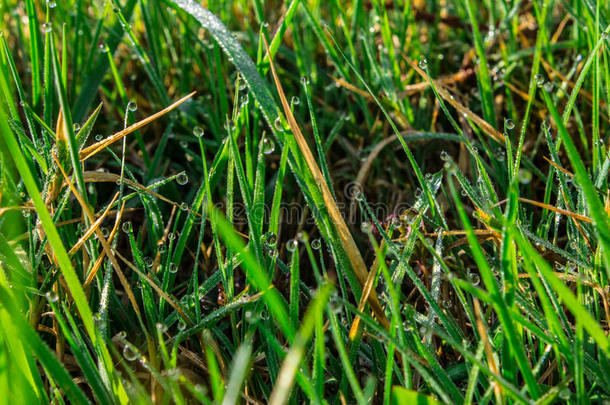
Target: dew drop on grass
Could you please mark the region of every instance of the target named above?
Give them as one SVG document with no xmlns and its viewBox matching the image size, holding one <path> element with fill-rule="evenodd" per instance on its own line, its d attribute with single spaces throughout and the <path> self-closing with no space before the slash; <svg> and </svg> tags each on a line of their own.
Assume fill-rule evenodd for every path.
<svg viewBox="0 0 610 405">
<path fill-rule="evenodd" d="M 123 232 L 128 233 L 130 233 L 132 230 L 132 225 L 130 221 L 127 221 L 122 224 L 122 228 Z"/>
<path fill-rule="evenodd" d="M 251 324 L 257 323 L 260 319 L 261 318 L 260 314 L 253 310 L 250 309 L 245 311 L 244 315 L 246 322 L 247 322 Z"/>
<path fill-rule="evenodd" d="M 102 235 L 105 239 L 106 238 L 109 236 L 109 232 L 108 228 L 104 227 L 102 227 L 101 230 Z"/>
<path fill-rule="evenodd" d="M 178 269 L 178 265 L 175 263 L 170 263 L 169 268 L 169 272 L 173 274 L 177 273 Z"/>
<path fill-rule="evenodd" d="M 298 245 L 298 240 L 296 239 L 291 239 L 286 242 L 286 248 L 289 252 L 293 252 L 297 249 Z"/>
<path fill-rule="evenodd" d="M 187 203 L 186 202 L 182 202 L 180 205 L 180 209 L 183 211 L 187 211 L 189 207 Z"/>
<path fill-rule="evenodd" d="M 148 256 L 144 258 L 144 262 L 147 267 L 152 267 L 154 263 L 154 259 L 152 257 Z"/>
<path fill-rule="evenodd" d="M 123 349 L 123 357 L 128 361 L 134 361 L 138 359 L 139 355 L 138 351 L 130 344 L 126 344 Z"/>
<path fill-rule="evenodd" d="M 537 86 L 541 88 L 545 81 L 545 80 L 543 75 L 539 74 L 536 74 L 534 78 Z"/>
<path fill-rule="evenodd" d="M 421 58 L 418 63 L 418 66 L 423 70 L 427 70 L 428 64 L 426 58 Z"/>
<path fill-rule="evenodd" d="M 284 127 L 280 116 L 279 116 L 275 119 L 274 124 L 274 126 L 276 130 L 282 132 L 284 131 Z"/>
<path fill-rule="evenodd" d="M 59 298 L 58 294 L 54 291 L 51 290 L 46 293 L 45 294 L 46 299 L 51 303 L 54 303 L 58 301 L 59 299 Z"/>
<path fill-rule="evenodd" d="M 551 81 L 544 83 L 543 88 L 545 91 L 549 93 L 553 91 L 554 87 L 554 85 Z"/>
<path fill-rule="evenodd" d="M 443 300 L 442 304 L 445 309 L 451 309 L 453 303 L 451 299 L 448 298 Z"/>
<path fill-rule="evenodd" d="M 601 33 L 601 38 L 605 40 L 606 39 L 608 39 L 609 35 L 609 33 L 605 31 Z"/>
<path fill-rule="evenodd" d="M 361 231 L 364 233 L 368 234 L 372 232 L 372 225 L 369 223 L 371 222 L 363 221 L 361 224 Z"/>
<path fill-rule="evenodd" d="M 364 193 L 361 191 L 357 191 L 354 197 L 356 200 L 357 201 L 361 202 L 364 201 Z"/>
<path fill-rule="evenodd" d="M 513 130 L 515 128 L 515 124 L 513 120 L 509 118 L 508 118 L 506 119 L 505 120 L 505 129 L 508 130 Z"/>
<path fill-rule="evenodd" d="M 479 284 L 480 280 L 480 278 L 478 274 L 474 273 L 470 273 L 468 276 L 468 278 L 471 284 L 475 286 L 476 286 Z"/>
<path fill-rule="evenodd" d="M 47 2 L 47 6 L 50 8 L 55 8 L 57 4 L 56 1 L 52 0 L 48 0 Z"/>
<path fill-rule="evenodd" d="M 300 100 L 299 97 L 295 96 L 294 95 L 291 99 L 291 103 L 294 107 L 295 106 L 300 104 Z"/>
<path fill-rule="evenodd" d="M 311 248 L 314 250 L 319 250 L 321 247 L 321 243 L 320 239 L 315 239 L 311 241 Z"/>
<path fill-rule="evenodd" d="M 176 182 L 180 185 L 186 185 L 188 182 L 188 176 L 185 172 L 181 172 L 176 178 Z"/>
<path fill-rule="evenodd" d="M 22 215 L 24 218 L 28 218 L 30 215 L 30 210 L 28 209 L 23 209 L 22 211 Z"/>
<path fill-rule="evenodd" d="M 158 322 L 155 326 L 157 330 L 161 333 L 165 333 L 167 330 L 167 326 L 162 323 Z"/>
<path fill-rule="evenodd" d="M 239 88 L 238 86 L 239 91 L 243 91 L 246 90 L 247 86 L 247 83 L 245 81 L 241 80 L 239 84 Z"/>
<path fill-rule="evenodd" d="M 240 99 L 240 104 L 242 107 L 242 108 L 246 105 L 247 105 L 249 101 L 249 96 L 247 92 L 246 94 L 242 95 Z"/>
<path fill-rule="evenodd" d="M 519 182 L 522 184 L 528 184 L 530 183 L 532 179 L 532 175 L 531 171 L 524 169 L 520 169 L 518 175 Z"/>
<path fill-rule="evenodd" d="M 108 52 L 108 48 L 107 48 L 105 43 L 100 43 L 98 46 L 100 50 L 100 52 L 105 53 L 107 53 Z"/>
<path fill-rule="evenodd" d="M 441 160 L 446 161 L 448 161 L 450 157 L 449 154 L 445 151 L 441 151 L 440 156 Z"/>
<path fill-rule="evenodd" d="M 303 75 L 300 79 L 302 84 L 304 85 L 308 85 L 310 82 L 308 77 L 304 76 Z"/>
<path fill-rule="evenodd" d="M 329 302 L 329 307 L 331 311 L 331 312 L 335 313 L 335 314 L 340 312 L 342 308 L 342 304 L 341 301 L 338 296 L 334 295 L 335 296 L 332 296 Z"/>
<path fill-rule="evenodd" d="M 127 107 L 127 109 L 131 112 L 135 112 L 137 109 L 137 104 L 133 101 L 129 101 Z"/>
<path fill-rule="evenodd" d="M 167 237 L 169 241 L 173 241 L 175 239 L 176 235 L 172 232 L 168 233 Z"/>
<path fill-rule="evenodd" d="M 52 28 L 52 23 L 50 22 L 46 22 L 42 24 L 42 30 L 46 33 L 51 32 Z"/>
<path fill-rule="evenodd" d="M 75 123 L 74 122 L 73 127 L 74 132 L 78 132 L 81 128 L 80 124 L 79 123 Z"/>
<path fill-rule="evenodd" d="M 198 138 L 201 138 L 204 134 L 204 129 L 199 126 L 195 126 L 193 129 L 193 135 Z"/>
<path fill-rule="evenodd" d="M 267 233 L 263 235 L 263 242 L 264 246 L 268 249 L 272 249 L 276 247 L 277 243 L 277 239 L 276 235 L 272 232 L 267 232 Z"/>
<path fill-rule="evenodd" d="M 267 155 L 273 153 L 273 152 L 275 148 L 275 143 L 269 138 L 264 138 L 263 143 L 262 149 L 263 153 Z"/>
<path fill-rule="evenodd" d="M 95 135 L 95 140 L 99 142 L 100 141 L 103 139 L 103 135 L 102 134 L 99 134 Z"/>
<path fill-rule="evenodd" d="M 260 313 L 260 318 L 263 320 L 268 320 L 269 318 L 269 312 L 264 310 Z"/>
</svg>

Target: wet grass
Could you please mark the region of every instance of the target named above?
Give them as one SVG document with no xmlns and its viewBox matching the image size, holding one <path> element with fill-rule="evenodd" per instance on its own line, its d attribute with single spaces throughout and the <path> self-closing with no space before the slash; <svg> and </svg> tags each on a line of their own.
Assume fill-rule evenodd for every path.
<svg viewBox="0 0 610 405">
<path fill-rule="evenodd" d="M 362 1 L 207 1 L 204 7 L 191 0 L 102 2 L 1 2 L 0 73 L 0 270 L 0 386 L 8 399 L 31 403 L 414 403 L 603 403 L 610 400 L 610 358 L 608 282 L 610 271 L 610 238 L 607 135 L 610 128 L 609 5 L 591 1 Z"/>
</svg>

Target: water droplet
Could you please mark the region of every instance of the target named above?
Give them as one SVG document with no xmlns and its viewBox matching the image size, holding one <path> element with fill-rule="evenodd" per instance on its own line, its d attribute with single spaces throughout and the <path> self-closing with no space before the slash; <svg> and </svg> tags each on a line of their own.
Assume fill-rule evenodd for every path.
<svg viewBox="0 0 610 405">
<path fill-rule="evenodd" d="M 330 300 L 329 303 L 329 309 L 335 314 L 340 312 L 342 308 L 342 304 L 340 299 L 337 295 L 333 295 Z"/>
<path fill-rule="evenodd" d="M 300 100 L 299 97 L 295 96 L 294 95 L 291 99 L 291 103 L 294 107 L 295 106 L 300 104 Z"/>
<path fill-rule="evenodd" d="M 601 38 L 605 40 L 606 39 L 608 39 L 609 35 L 609 33 L 605 31 L 601 33 Z"/>
<path fill-rule="evenodd" d="M 173 274 L 177 273 L 178 269 L 178 265 L 175 263 L 170 263 L 169 268 L 169 272 Z"/>
<path fill-rule="evenodd" d="M 262 149 L 263 153 L 267 155 L 273 153 L 273 152 L 275 148 L 275 143 L 271 139 L 266 137 L 266 138 L 263 139 L 263 144 Z"/>
<path fill-rule="evenodd" d="M 183 211 L 187 211 L 189 208 L 188 204 L 186 202 L 182 202 L 180 205 L 180 209 Z"/>
<path fill-rule="evenodd" d="M 267 233 L 263 235 L 263 242 L 264 246 L 268 249 L 272 249 L 276 247 L 277 243 L 277 239 L 276 235 L 272 232 L 267 232 Z"/>
<path fill-rule="evenodd" d="M 198 138 L 201 138 L 204 134 L 204 129 L 199 126 L 195 126 L 193 129 L 193 135 Z"/>
<path fill-rule="evenodd" d="M 310 82 L 308 77 L 304 76 L 302 76 L 300 80 L 303 85 L 308 85 Z"/>
<path fill-rule="evenodd" d="M 137 104 L 133 101 L 129 101 L 127 107 L 128 111 L 133 112 L 135 112 L 137 109 Z"/>
<path fill-rule="evenodd" d="M 372 232 L 372 227 L 371 223 L 367 221 L 363 221 L 361 224 L 361 231 L 364 233 L 368 234 Z"/>
<path fill-rule="evenodd" d="M 186 185 L 188 182 L 188 175 L 184 172 L 182 172 L 176 176 L 176 182 L 180 185 Z"/>
<path fill-rule="evenodd" d="M 539 74 L 536 74 L 534 78 L 537 86 L 541 88 L 545 81 L 545 80 L 543 75 Z"/>
<path fill-rule="evenodd" d="M 274 126 L 276 130 L 282 132 L 284 131 L 284 127 L 280 116 L 279 116 L 275 119 L 274 124 Z"/>
<path fill-rule="evenodd" d="M 126 360 L 131 362 L 139 358 L 139 353 L 136 348 L 132 345 L 128 343 L 124 346 L 123 351 L 123 355 Z"/>
<path fill-rule="evenodd" d="M 42 30 L 46 33 L 51 32 L 52 28 L 52 23 L 50 22 L 46 22 L 42 24 Z"/>
<path fill-rule="evenodd" d="M 321 243 L 320 239 L 315 239 L 311 241 L 311 248 L 314 250 L 319 250 L 321 247 Z"/>
<path fill-rule="evenodd" d="M 100 52 L 105 53 L 109 52 L 108 51 L 108 49 L 105 43 L 100 43 L 98 46 L 100 50 Z"/>
<path fill-rule="evenodd" d="M 152 267 L 154 263 L 154 259 L 152 257 L 148 256 L 144 258 L 144 262 L 147 267 Z"/>
<path fill-rule="evenodd" d="M 554 88 L 554 84 L 553 83 L 549 81 L 549 82 L 544 83 L 543 87 L 544 91 L 548 92 L 548 93 L 552 92 Z"/>
<path fill-rule="evenodd" d="M 246 94 L 242 95 L 240 99 L 240 104 L 242 107 L 242 108 L 246 105 L 247 105 L 249 101 L 249 96 L 247 92 Z"/>
<path fill-rule="evenodd" d="M 260 318 L 263 320 L 268 320 L 269 318 L 269 312 L 267 311 L 262 311 L 260 315 Z"/>
<path fill-rule="evenodd" d="M 441 151 L 440 156 L 441 160 L 446 161 L 448 161 L 450 158 L 449 154 L 445 151 Z"/>
<path fill-rule="evenodd" d="M 480 278 L 478 274 L 476 273 L 470 273 L 468 276 L 468 278 L 471 284 L 475 286 L 476 286 L 479 284 L 480 280 Z"/>
<path fill-rule="evenodd" d="M 289 252 L 293 252 L 297 249 L 298 245 L 298 240 L 296 239 L 291 239 L 286 242 L 286 248 Z"/>
<path fill-rule="evenodd" d="M 128 233 L 130 233 L 132 230 L 132 223 L 129 221 L 127 221 L 122 224 L 122 228 L 123 232 Z"/>
<path fill-rule="evenodd" d="M 46 300 L 47 299 L 50 303 L 54 303 L 58 301 L 59 300 L 59 296 L 58 295 L 55 291 L 51 290 L 45 293 Z"/>
<path fill-rule="evenodd" d="M 173 241 L 175 239 L 176 235 L 172 232 L 168 233 L 167 237 L 169 241 Z"/>
<path fill-rule="evenodd" d="M 505 125 L 505 129 L 508 130 L 512 130 L 515 128 L 515 124 L 513 120 L 509 118 L 506 118 L 504 123 Z"/>
<path fill-rule="evenodd" d="M 26 209 L 28 208 L 22 210 L 22 215 L 24 218 L 28 218 L 30 215 L 30 209 Z"/>
<path fill-rule="evenodd" d="M 108 228 L 104 227 L 102 227 L 101 230 L 102 235 L 105 239 L 106 238 L 109 236 L 109 232 Z"/>
<path fill-rule="evenodd" d="M 56 1 L 52 0 L 47 0 L 47 6 L 50 8 L 55 8 L 57 4 Z"/>
<path fill-rule="evenodd" d="M 247 86 L 247 84 L 244 80 L 240 80 L 239 87 L 238 86 L 239 91 L 243 91 L 246 90 Z"/>
<path fill-rule="evenodd" d="M 102 134 L 99 134 L 95 135 L 95 140 L 99 142 L 100 141 L 103 139 L 103 135 Z"/>
<path fill-rule="evenodd" d="M 451 299 L 448 298 L 443 300 L 442 304 L 445 309 L 451 309 L 451 308 L 453 305 L 453 303 Z"/>
<path fill-rule="evenodd" d="M 428 64 L 426 58 L 421 58 L 418 63 L 418 66 L 423 70 L 427 70 Z"/>
<path fill-rule="evenodd" d="M 361 191 L 357 191 L 354 197 L 356 200 L 357 201 L 361 202 L 365 200 L 365 197 L 363 192 Z"/>
<path fill-rule="evenodd" d="M 251 310 L 246 310 L 244 313 L 245 321 L 251 324 L 252 324 L 256 323 L 260 318 L 260 317 L 255 311 Z"/>
<path fill-rule="evenodd" d="M 80 131 L 81 127 L 79 123 L 75 123 L 74 122 L 73 127 L 74 132 L 76 132 Z"/>
<path fill-rule="evenodd" d="M 531 171 L 524 169 L 520 169 L 518 175 L 519 182 L 522 184 L 528 184 L 530 183 L 532 179 L 532 175 Z"/>
</svg>

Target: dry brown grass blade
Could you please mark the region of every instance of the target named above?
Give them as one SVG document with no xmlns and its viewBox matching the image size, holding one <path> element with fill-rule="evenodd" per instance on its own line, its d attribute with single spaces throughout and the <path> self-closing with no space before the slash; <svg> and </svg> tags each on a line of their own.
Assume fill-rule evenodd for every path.
<svg viewBox="0 0 610 405">
<path fill-rule="evenodd" d="M 570 177 L 573 177 L 574 175 L 574 174 L 554 162 L 545 156 L 542 157 L 551 165 L 565 174 Z"/>
<path fill-rule="evenodd" d="M 121 139 L 127 135 L 145 126 L 179 106 L 193 96 L 197 92 L 192 92 L 164 109 L 142 120 L 119 132 L 83 149 L 79 153 L 79 157 L 81 161 L 84 161 L 91 157 L 115 142 Z"/>
<path fill-rule="evenodd" d="M 175 309 L 186 322 L 192 325 L 192 321 L 177 303 L 167 294 L 151 279 L 147 275 L 143 273 L 134 265 L 118 252 L 115 252 L 117 257 L 123 261 L 129 268 L 135 272 L 151 286 L 170 306 Z"/>
<path fill-rule="evenodd" d="M 113 204 L 115 203 L 119 196 L 119 193 L 116 193 L 104 212 L 98 218 L 81 237 L 77 242 L 70 250 L 67 254 L 71 255 L 75 254 L 80 248 L 89 238 L 96 230 L 107 217 Z"/>
<path fill-rule="evenodd" d="M 83 285 L 85 287 L 89 285 L 93 280 L 97 272 L 101 266 L 105 257 L 105 251 L 103 250 L 100 254 L 94 265 L 87 276 L 85 281 Z M 124 209 L 125 207 L 126 201 L 124 200 L 119 211 L 117 211 L 117 214 L 113 228 L 108 238 L 108 243 L 111 244 L 115 237 L 119 229 L 119 226 L 121 222 L 121 219 L 125 211 Z"/>
<path fill-rule="evenodd" d="M 456 109 L 460 114 L 464 115 L 473 122 L 486 134 L 499 142 L 504 143 L 504 137 L 501 133 L 482 118 L 457 101 L 445 87 L 439 82 L 428 77 L 427 73 L 423 70 L 413 61 L 404 54 L 402 56 L 416 72 L 427 81 L 430 80 L 434 85 L 440 97 Z"/>
<path fill-rule="evenodd" d="M 132 305 L 138 316 L 142 316 L 134 295 L 114 255 L 113 255 L 111 247 L 99 228 L 95 228 L 95 232 L 103 248 L 111 262 L 125 290 Z M 70 180 L 67 174 L 56 156 L 52 154 L 54 160 L 61 172 L 70 189 L 81 206 L 83 211 L 91 223 L 95 222 L 94 216 L 78 191 Z"/>
<path fill-rule="evenodd" d="M 121 181 L 121 177 L 117 174 L 94 171 L 87 171 L 83 173 L 84 182 L 87 183 L 91 182 L 95 183 L 98 182 L 102 183 L 106 182 L 111 183 L 116 183 L 117 181 Z M 180 207 L 180 204 L 151 190 L 147 187 L 141 184 L 123 177 L 122 182 L 134 188 L 136 188 L 157 198 L 167 203 L 176 207 Z M 193 215 L 200 216 L 200 213 L 188 209 L 188 212 L 192 213 Z"/>
<path fill-rule="evenodd" d="M 569 211 L 559 208 L 555 207 L 551 205 L 536 201 L 520 197 L 519 196 L 519 201 L 529 204 L 537 206 L 548 210 L 562 214 L 577 220 L 589 223 L 593 223 L 592 219 L 586 216 L 582 215 Z"/>
<path fill-rule="evenodd" d="M 325 204 L 345 250 L 361 286 L 365 285 L 368 278 L 368 271 L 358 248 L 331 193 L 312 153 L 293 115 L 276 72 L 272 58 L 269 57 L 271 70 L 282 105 L 289 125 L 297 143 L 313 176 L 316 183 L 321 189 Z M 369 302 L 375 314 L 380 322 L 388 329 L 389 323 L 386 318 L 375 291 L 372 291 L 369 297 Z M 267 53 L 270 55 L 266 41 Z"/>
<path fill-rule="evenodd" d="M 358 307 L 358 311 L 361 312 L 363 311 L 366 304 L 373 288 L 377 273 L 377 270 L 380 264 L 379 261 L 379 257 L 376 257 L 372 267 L 370 271 L 369 270 L 369 275 L 363 289 L 362 295 Z M 360 318 L 358 314 L 356 314 L 349 333 L 349 340 L 352 341 L 357 337 L 360 326 Z M 385 250 L 385 242 L 383 239 L 379 250 L 381 251 Z"/>
</svg>

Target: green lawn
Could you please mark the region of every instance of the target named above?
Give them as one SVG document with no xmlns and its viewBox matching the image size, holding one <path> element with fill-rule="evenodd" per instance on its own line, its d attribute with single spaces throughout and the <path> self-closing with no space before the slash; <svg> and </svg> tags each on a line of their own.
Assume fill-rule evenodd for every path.
<svg viewBox="0 0 610 405">
<path fill-rule="evenodd" d="M 602 0 L 206 0 L 0 0 L 0 404 L 236 404 L 501 404 L 610 404 L 610 156 L 607 143 L 610 132 L 610 3 Z"/>
</svg>

